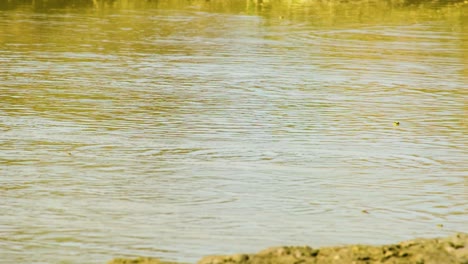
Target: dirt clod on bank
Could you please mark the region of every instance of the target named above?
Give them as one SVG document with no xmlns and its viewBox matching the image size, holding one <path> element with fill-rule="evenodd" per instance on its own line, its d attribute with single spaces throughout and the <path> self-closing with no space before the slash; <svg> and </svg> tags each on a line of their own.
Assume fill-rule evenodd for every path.
<svg viewBox="0 0 468 264">
<path fill-rule="evenodd" d="M 356 245 L 318 248 L 316 249 L 306 246 L 286 246 L 269 248 L 254 254 L 239 254 L 224 256 L 207 256 L 201 259 L 197 264 L 316 264 L 349 264 L 353 263 L 360 264 L 375 264 L 379 263 L 392 264 L 407 264 L 411 263 L 418 264 L 468 264 L 468 233 L 460 233 L 453 236 L 445 238 L 425 239 L 418 239 L 401 242 L 397 244 L 380 246 Z M 172 262 L 166 262 L 152 258 L 141 258 L 137 259 L 115 259 L 108 264 L 176 264 Z"/>
</svg>

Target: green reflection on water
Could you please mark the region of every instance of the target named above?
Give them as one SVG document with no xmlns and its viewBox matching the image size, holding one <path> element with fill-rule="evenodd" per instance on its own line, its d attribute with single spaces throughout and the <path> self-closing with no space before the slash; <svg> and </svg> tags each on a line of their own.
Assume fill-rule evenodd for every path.
<svg viewBox="0 0 468 264">
<path fill-rule="evenodd" d="M 3 23 L 0 19 L 0 45 L 4 45 L 6 52 L 13 52 L 31 53 L 31 56 L 48 63 L 51 67 L 38 69 L 32 64 L 25 65 L 20 59 L 8 61 L 19 68 L 28 68 L 25 72 L 18 71 L 4 76 L 6 84 L 15 83 L 15 79 L 38 81 L 35 76 L 39 76 L 45 88 L 42 93 L 38 88 L 34 93 L 23 93 L 16 87 L 3 92 L 3 103 L 32 105 L 38 113 L 45 109 L 54 108 L 55 102 L 75 97 L 83 99 L 79 104 L 70 105 L 70 109 L 86 109 L 87 102 L 110 99 L 103 94 L 92 95 L 98 98 L 82 98 L 83 95 L 70 94 L 52 95 L 47 92 L 47 82 L 58 84 L 64 88 L 80 86 L 80 76 L 96 77 L 97 73 L 88 70 L 87 65 L 94 69 L 94 63 L 101 63 L 103 69 L 100 75 L 113 76 L 117 79 L 93 83 L 97 87 L 112 87 L 117 82 L 126 82 L 118 77 L 125 73 L 129 77 L 142 78 L 137 71 L 132 76 L 131 61 L 140 61 L 150 54 L 166 55 L 182 53 L 188 57 L 204 51 L 199 47 L 194 47 L 192 42 L 183 41 L 157 42 L 158 40 L 170 38 L 174 39 L 195 37 L 232 38 L 229 32 L 221 26 L 215 30 L 204 30 L 227 21 L 220 17 L 202 16 L 175 21 L 157 18 L 153 21 L 149 19 L 152 15 L 164 17 L 164 10 L 181 10 L 181 17 L 197 11 L 261 16 L 260 27 L 284 27 L 283 32 L 288 33 L 288 26 L 299 23 L 306 24 L 312 37 L 314 29 L 341 28 L 354 28 L 392 25 L 411 25 L 436 20 L 443 28 L 444 35 L 448 30 L 459 40 L 460 52 L 456 54 L 464 66 L 460 76 L 468 77 L 468 3 L 448 1 L 431 2 L 421 6 L 421 1 L 388 1 L 343 3 L 339 1 L 278 0 L 264 1 L 260 4 L 250 0 L 245 1 L 197 0 L 138 1 L 132 0 L 52 0 L 48 1 L 34 0 L 14 0 L 0 2 L 0 10 L 13 10 L 0 13 Z M 333 33 L 329 39 L 352 41 L 357 40 L 369 43 L 407 43 L 413 40 L 411 35 L 387 35 L 369 31 L 362 33 L 344 32 L 340 35 Z M 407 55 L 416 55 L 420 59 L 427 55 L 445 57 L 456 56 L 439 50 L 437 55 L 430 49 L 419 49 L 408 54 L 403 51 L 376 49 L 365 54 L 348 52 L 347 59 L 364 57 L 371 60 L 383 55 L 398 59 Z M 164 97 L 163 102 L 175 102 L 156 112 L 174 111 L 182 99 Z M 337 55 L 342 47 L 324 45 L 323 49 Z M 209 46 L 207 52 L 220 53 L 225 46 Z M 46 52 L 71 52 L 68 56 L 61 57 L 51 56 Z M 85 52 L 89 55 L 96 54 L 103 57 L 79 56 L 73 52 Z M 186 63 L 183 58 L 178 61 L 168 61 L 169 64 Z M 184 82 L 171 75 L 169 82 Z M 133 10 L 143 11 L 148 10 L 152 14 L 133 12 Z M 71 27 L 79 34 L 69 34 Z M 111 69 L 122 69 L 122 65 L 126 67 L 125 72 Z M 125 55 L 121 58 L 113 57 L 105 58 L 114 55 Z M 194 65 L 206 61 L 195 61 L 191 58 Z M 320 36 L 327 39 L 327 34 L 322 32 Z M 139 98 L 133 98 L 127 93 L 126 97 L 130 100 Z M 37 15 L 29 16 L 24 13 L 36 13 Z M 42 104 L 34 103 L 39 97 Z M 265 34 L 263 38 L 272 38 L 269 34 Z M 87 15 L 73 17 L 77 13 Z M 277 33 L 273 38 L 282 38 Z M 72 78 L 78 71 L 80 75 Z M 147 39 L 154 39 L 154 44 Z M 52 16 L 46 16 L 50 13 L 56 14 Z M 55 15 L 64 13 L 63 17 Z M 17 92 L 22 96 L 14 96 Z M 39 50 L 44 53 L 36 54 Z"/>
<path fill-rule="evenodd" d="M 466 15 L 468 1 L 458 0 L 442 0 L 436 1 L 414 0 L 372 1 L 354 1 L 350 2 L 329 0 L 325 1 L 297 0 L 240 0 L 232 1 L 210 0 L 148 0 L 144 1 L 130 0 L 51 0 L 47 1 L 41 0 L 11 0 L 0 2 L 0 10 L 19 9 L 27 9 L 39 12 L 56 12 L 58 8 L 63 12 L 72 11 L 78 9 L 88 9 L 101 12 L 110 9 L 128 10 L 133 9 L 162 9 L 195 10 L 211 12 L 239 13 L 261 15 L 267 18 L 274 18 L 298 20 L 304 20 L 319 25 L 349 24 L 364 23 L 383 23 L 391 21 L 403 21 L 455 17 L 466 21 Z"/>
<path fill-rule="evenodd" d="M 232 1 L 212 0 L 148 0 L 144 1 L 134 0 L 27 0 L 9 0 L 0 2 L 0 10 L 5 10 L 19 8 L 31 8 L 35 11 L 45 11 L 57 9 L 72 8 L 81 8 L 104 9 L 108 8 L 127 9 L 194 9 L 216 12 L 244 12 L 249 14 L 256 13 L 261 13 L 267 15 L 279 12 L 284 16 L 290 15 L 293 13 L 301 13 L 306 16 L 311 14 L 324 13 L 334 16 L 350 16 L 361 17 L 371 14 L 374 16 L 387 10 L 381 7 L 397 8 L 402 7 L 430 7 L 432 8 L 450 6 L 460 8 L 467 5 L 467 0 L 436 0 L 432 1 L 424 0 L 402 0 L 380 1 L 349 1 L 329 0 L 323 1 L 301 0 L 236 0 Z M 375 12 L 366 14 L 366 10 Z"/>
<path fill-rule="evenodd" d="M 54 0 L 47 1 L 38 0 L 12 0 L 0 2 L 0 10 L 21 10 L 42 13 L 65 13 L 86 12 L 104 15 L 111 12 L 137 10 L 180 10 L 252 15 L 258 15 L 275 23 L 280 20 L 305 22 L 313 26 L 323 27 L 327 26 L 354 27 L 358 25 L 376 25 L 417 23 L 425 21 L 444 20 L 451 24 L 454 31 L 466 31 L 466 26 L 468 19 L 468 1 L 448 0 L 433 1 L 415 0 L 371 1 L 358 1 L 348 2 L 328 0 L 324 1 L 298 0 L 266 0 L 262 1 L 254 0 L 223 1 L 219 0 L 168 0 L 164 1 L 156 0 L 139 1 L 131 0 Z M 16 20 L 14 15 L 2 14 L 6 18 Z M 128 22 L 129 16 L 124 19 Z"/>
</svg>

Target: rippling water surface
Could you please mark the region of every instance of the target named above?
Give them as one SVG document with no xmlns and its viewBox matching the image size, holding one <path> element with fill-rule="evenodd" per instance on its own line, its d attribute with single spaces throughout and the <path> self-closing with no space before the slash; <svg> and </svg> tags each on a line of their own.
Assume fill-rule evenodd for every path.
<svg viewBox="0 0 468 264">
<path fill-rule="evenodd" d="M 468 41 L 466 7 L 433 9 L 399 8 L 388 10 L 371 6 L 278 6 L 253 7 L 242 4 L 227 6 L 201 1 L 199 5 L 161 5 L 156 4 L 71 7 L 4 6 L 0 18 L 0 257 L 11 263 L 102 263 L 116 256 L 153 256 L 173 260 L 193 262 L 207 254 L 254 252 L 268 246 L 288 244 L 308 244 L 314 247 L 352 243 L 390 243 L 414 237 L 443 236 L 468 229 L 467 131 Z"/>
</svg>

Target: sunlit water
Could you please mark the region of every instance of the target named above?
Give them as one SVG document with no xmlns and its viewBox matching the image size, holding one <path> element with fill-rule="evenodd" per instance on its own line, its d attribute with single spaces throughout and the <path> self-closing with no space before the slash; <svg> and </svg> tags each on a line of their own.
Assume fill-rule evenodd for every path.
<svg viewBox="0 0 468 264">
<path fill-rule="evenodd" d="M 90 7 L 73 9 L 32 10 L 19 7 L 0 12 L 0 256 L 4 263 L 102 263 L 116 256 L 152 256 L 193 263 L 203 255 L 258 251 L 267 246 L 308 244 L 314 247 L 355 243 L 392 243 L 408 238 L 441 236 L 467 230 L 467 77 L 468 40 L 466 16 L 430 16 L 431 10 L 421 14 L 403 10 L 373 19 L 347 17 L 339 12 L 323 17 L 293 9 L 278 15 L 275 10 L 237 10 L 209 12 L 209 7 L 193 6 L 176 8 Z"/>
</svg>

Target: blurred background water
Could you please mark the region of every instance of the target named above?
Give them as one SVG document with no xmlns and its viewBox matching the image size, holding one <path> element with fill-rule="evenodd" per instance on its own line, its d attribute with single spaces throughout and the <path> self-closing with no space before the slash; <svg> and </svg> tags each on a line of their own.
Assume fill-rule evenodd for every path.
<svg viewBox="0 0 468 264">
<path fill-rule="evenodd" d="M 467 230 L 468 193 L 467 162 L 468 12 L 467 4 L 422 6 L 418 4 L 378 2 L 354 3 L 295 1 L 267 1 L 260 5 L 249 1 L 8 1 L 0 4 L 0 256 L 4 263 L 102 263 L 116 256 L 150 256 L 193 263 L 203 255 L 258 251 L 268 246 L 309 244 L 313 247 L 354 243 L 392 243 L 409 238 L 442 236 Z"/>
</svg>

